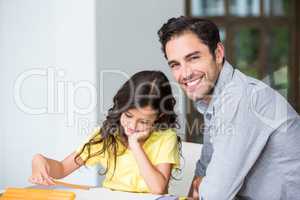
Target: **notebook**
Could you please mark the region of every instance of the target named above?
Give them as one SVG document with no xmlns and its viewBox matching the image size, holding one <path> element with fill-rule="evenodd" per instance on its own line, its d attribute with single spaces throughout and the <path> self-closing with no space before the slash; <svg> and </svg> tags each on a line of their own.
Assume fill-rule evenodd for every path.
<svg viewBox="0 0 300 200">
<path fill-rule="evenodd" d="M 2 195 L 1 194 L 0 200 L 39 200 L 47 199 L 56 200 L 75 200 L 75 194 L 74 192 L 58 190 L 48 190 L 42 189 L 22 188 L 7 188 Z"/>
</svg>

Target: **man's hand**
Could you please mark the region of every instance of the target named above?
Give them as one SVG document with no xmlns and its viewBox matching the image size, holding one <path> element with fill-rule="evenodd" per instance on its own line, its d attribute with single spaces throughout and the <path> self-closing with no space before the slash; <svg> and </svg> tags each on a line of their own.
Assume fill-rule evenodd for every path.
<svg viewBox="0 0 300 200">
<path fill-rule="evenodd" d="M 203 177 L 197 176 L 195 176 L 192 182 L 188 195 L 188 197 L 191 197 L 192 199 L 196 199 L 198 200 L 199 198 L 199 187 L 201 183 Z"/>
</svg>

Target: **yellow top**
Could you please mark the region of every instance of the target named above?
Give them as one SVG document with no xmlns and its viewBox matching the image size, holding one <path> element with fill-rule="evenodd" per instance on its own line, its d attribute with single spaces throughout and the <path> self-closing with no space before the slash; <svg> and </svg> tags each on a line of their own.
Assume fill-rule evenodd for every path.
<svg viewBox="0 0 300 200">
<path fill-rule="evenodd" d="M 142 176 L 140 175 L 138 166 L 132 152 L 127 148 L 124 153 L 117 157 L 116 166 L 115 171 L 113 176 L 112 176 L 114 169 L 113 164 L 111 164 L 107 174 L 103 183 L 103 187 L 109 188 L 115 190 L 134 192 L 150 192 Z M 143 148 L 146 154 L 153 165 L 157 165 L 163 163 L 168 163 L 173 164 L 173 168 L 179 168 L 180 164 L 179 146 L 177 140 L 176 132 L 170 129 L 163 131 L 156 131 L 152 132 L 148 139 L 144 142 Z M 86 165 L 89 166 L 96 164 L 100 164 L 104 167 L 108 166 L 107 165 L 107 154 L 101 154 L 101 155 L 93 157 L 87 160 Z M 91 138 L 100 139 L 100 128 L 96 128 L 86 142 L 90 140 Z M 101 149 L 101 144 L 96 144 L 91 146 L 90 151 L 91 155 L 97 152 Z M 88 152 L 86 147 L 80 156 L 80 158 L 84 160 L 88 157 Z M 75 151 L 79 153 L 82 149 L 84 144 Z M 119 147 L 124 147 L 119 141 Z"/>
</svg>

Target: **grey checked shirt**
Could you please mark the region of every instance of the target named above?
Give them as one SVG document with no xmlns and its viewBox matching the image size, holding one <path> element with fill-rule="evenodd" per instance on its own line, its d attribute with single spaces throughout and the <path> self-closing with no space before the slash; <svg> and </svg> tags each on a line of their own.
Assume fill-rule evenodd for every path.
<svg viewBox="0 0 300 200">
<path fill-rule="evenodd" d="M 250 200 L 300 200 L 300 118 L 297 113 L 280 94 L 262 82 L 247 76 L 235 69 L 227 62 L 225 62 L 214 90 L 211 102 L 207 105 L 201 101 L 194 102 L 196 107 L 204 116 L 205 129 L 204 134 L 204 143 L 201 157 L 197 164 L 195 175 L 204 177 L 199 189 L 200 195 L 200 199 L 211 200 L 229 200 L 233 199 Z"/>
</svg>

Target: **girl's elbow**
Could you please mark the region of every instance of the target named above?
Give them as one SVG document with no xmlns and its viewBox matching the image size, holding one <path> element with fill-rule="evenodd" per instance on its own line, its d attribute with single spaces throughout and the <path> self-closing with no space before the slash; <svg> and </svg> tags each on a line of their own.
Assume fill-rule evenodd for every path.
<svg viewBox="0 0 300 200">
<path fill-rule="evenodd" d="M 161 195 L 166 194 L 165 190 L 161 190 L 158 189 L 151 191 L 151 193 L 157 195 Z"/>
<path fill-rule="evenodd" d="M 158 186 L 160 187 L 153 188 L 151 191 L 152 194 L 159 195 L 166 194 L 167 192 L 167 187 L 165 186 Z"/>
</svg>

